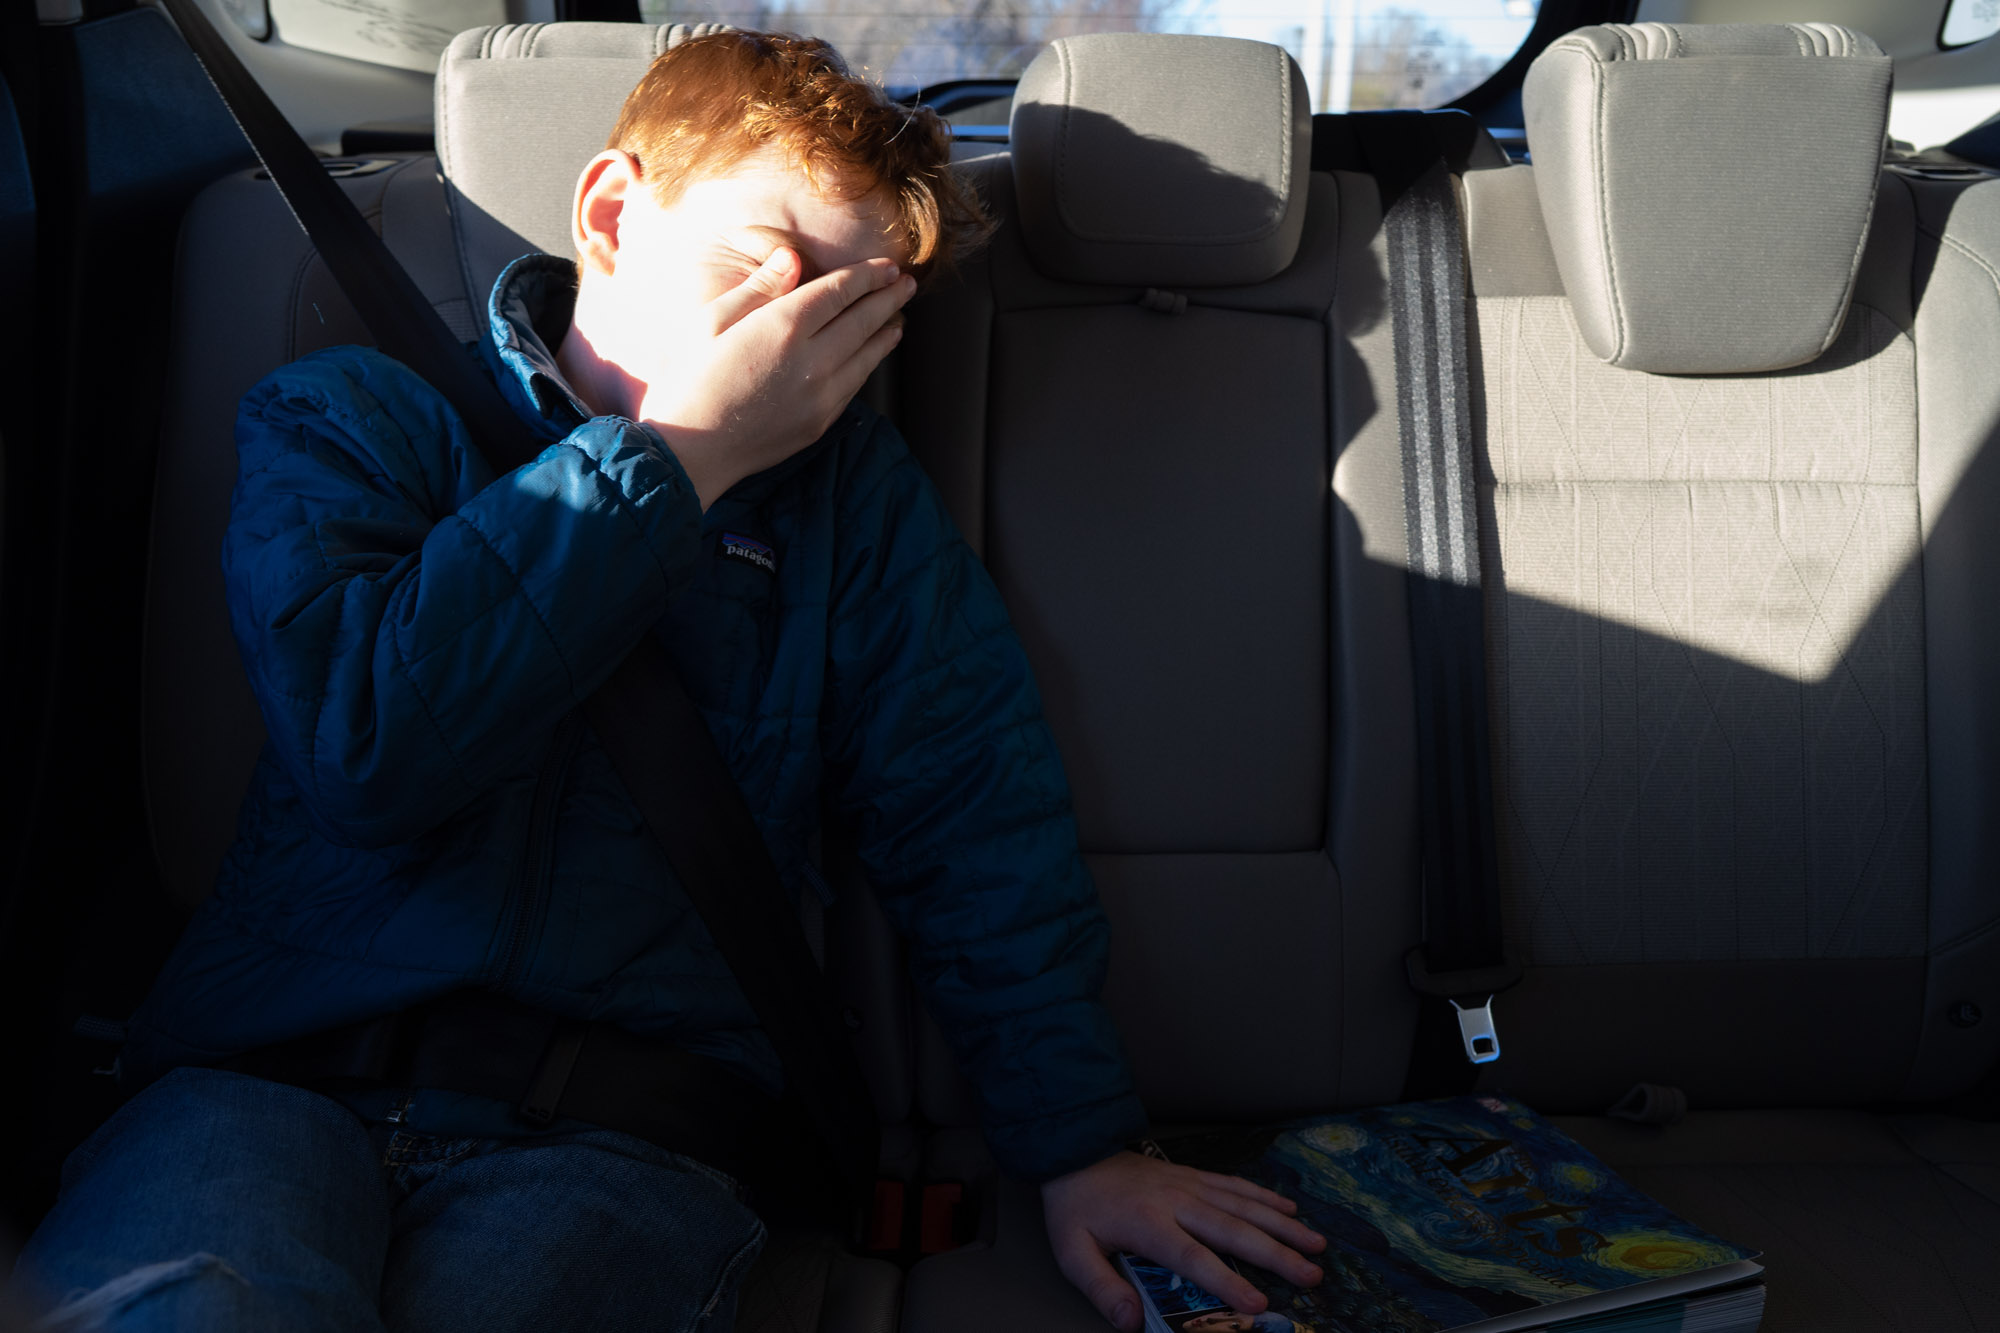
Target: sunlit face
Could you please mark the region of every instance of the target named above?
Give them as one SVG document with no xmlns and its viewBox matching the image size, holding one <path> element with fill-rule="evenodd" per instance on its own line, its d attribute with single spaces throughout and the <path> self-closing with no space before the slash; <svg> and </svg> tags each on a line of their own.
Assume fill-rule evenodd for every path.
<svg viewBox="0 0 2000 1333">
<path fill-rule="evenodd" d="M 670 204 L 662 206 L 630 155 L 609 150 L 592 160 L 579 181 L 572 217 L 582 273 L 571 329 L 558 349 L 558 363 L 573 389 L 594 412 L 637 416 L 648 384 L 661 364 L 698 362 L 708 341 L 743 312 L 744 305 L 726 320 L 711 303 L 742 283 L 782 246 L 796 254 L 801 266 L 797 286 L 831 271 L 873 259 L 888 259 L 903 268 L 910 259 L 892 196 L 882 189 L 853 199 L 824 195 L 774 146 L 752 156 L 725 173 L 688 182 Z"/>
<path fill-rule="evenodd" d="M 611 286 L 620 301 L 642 306 L 703 304 L 740 284 L 781 246 L 792 248 L 802 260 L 801 284 L 832 270 L 878 257 L 904 265 L 909 258 L 892 197 L 882 190 L 854 199 L 826 198 L 774 144 L 724 174 L 690 181 L 668 206 L 660 206 L 649 188 L 637 189 L 626 198 Z"/>
</svg>

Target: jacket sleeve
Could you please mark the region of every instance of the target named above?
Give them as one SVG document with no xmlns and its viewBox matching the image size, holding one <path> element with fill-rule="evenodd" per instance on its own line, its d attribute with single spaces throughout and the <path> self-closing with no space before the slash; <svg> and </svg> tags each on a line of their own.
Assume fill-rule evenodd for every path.
<svg viewBox="0 0 2000 1333">
<path fill-rule="evenodd" d="M 520 468 L 496 479 L 447 404 L 407 369 L 369 349 L 346 347 L 323 351 L 275 372 L 244 396 L 237 423 L 239 473 L 222 555 L 232 626 L 275 753 L 324 833 L 351 846 L 383 846 L 409 841 L 441 823 L 501 773 L 526 764 L 558 718 L 588 695 L 687 582 L 697 554 L 699 505 L 683 471 L 654 433 L 621 418 L 594 418 Z"/>
<path fill-rule="evenodd" d="M 987 1142 L 1003 1170 L 1035 1181 L 1095 1162 L 1145 1131 L 1146 1119 L 1110 1016 L 1100 999 L 1108 955 L 1108 927 L 1078 848 L 1066 781 L 1029 667 L 994 585 L 955 529 L 937 493 L 889 425 L 881 422 L 852 478 L 845 479 L 831 617 L 827 753 L 861 857 L 887 913 L 909 944 L 914 980 L 979 1094 Z"/>
</svg>

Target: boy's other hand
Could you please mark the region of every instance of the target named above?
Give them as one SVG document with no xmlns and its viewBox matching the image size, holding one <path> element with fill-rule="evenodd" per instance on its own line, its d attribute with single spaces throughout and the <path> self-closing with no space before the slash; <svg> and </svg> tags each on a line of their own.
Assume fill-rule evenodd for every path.
<svg viewBox="0 0 2000 1333">
<path fill-rule="evenodd" d="M 800 256 L 781 247 L 739 284 L 707 303 L 683 337 L 672 339 L 640 399 L 639 417 L 659 429 L 692 481 L 704 510 L 736 481 L 776 464 L 819 438 L 901 337 L 900 309 L 915 291 L 915 282 L 888 259 L 872 259 L 832 271 L 800 285 Z"/>
<path fill-rule="evenodd" d="M 1139 1329 L 1143 1319 L 1140 1297 L 1107 1256 L 1123 1250 L 1168 1267 L 1243 1313 L 1260 1313 L 1268 1303 L 1257 1288 L 1218 1257 L 1218 1250 L 1272 1271 L 1298 1286 L 1317 1285 L 1323 1273 L 1300 1252 L 1319 1253 L 1327 1242 L 1295 1219 L 1296 1205 L 1274 1192 L 1237 1177 L 1208 1173 L 1126 1151 L 1042 1185 L 1047 1230 L 1060 1268 L 1111 1324 L 1122 1330 Z"/>
</svg>

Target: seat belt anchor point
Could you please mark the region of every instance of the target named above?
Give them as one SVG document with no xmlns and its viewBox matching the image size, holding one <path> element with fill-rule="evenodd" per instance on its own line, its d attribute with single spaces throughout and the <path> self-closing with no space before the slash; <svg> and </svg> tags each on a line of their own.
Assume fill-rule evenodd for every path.
<svg viewBox="0 0 2000 1333">
<path fill-rule="evenodd" d="M 1458 999 L 1448 999 L 1455 1012 L 1467 1059 L 1474 1065 L 1493 1063 L 1500 1058 L 1501 1051 L 1492 1009 L 1494 995 L 1488 994 L 1485 999 L 1476 1005 L 1461 1004 Z"/>
</svg>

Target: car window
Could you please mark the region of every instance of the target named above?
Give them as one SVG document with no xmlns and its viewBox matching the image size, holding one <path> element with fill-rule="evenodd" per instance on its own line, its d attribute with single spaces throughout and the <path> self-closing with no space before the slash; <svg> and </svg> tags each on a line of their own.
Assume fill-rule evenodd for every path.
<svg viewBox="0 0 2000 1333">
<path fill-rule="evenodd" d="M 642 19 L 653 23 L 706 21 L 796 31 L 823 37 L 890 88 L 909 93 L 953 81 L 1016 78 L 1046 43 L 1058 37 L 1099 32 L 1142 31 L 1223 35 L 1273 42 L 1288 50 L 1304 70 L 1315 111 L 1440 106 L 1479 85 L 1517 50 L 1533 25 L 1538 0 L 1427 0 L 1419 4 L 1356 0 L 1001 0 L 805 0 L 782 10 L 734 0 L 641 0 Z"/>
<path fill-rule="evenodd" d="M 1939 45 L 1948 48 L 1968 44 L 1982 40 L 2000 31 L 2000 0 L 1952 0 L 1946 11 L 1939 37 Z"/>
<path fill-rule="evenodd" d="M 347 0 L 269 0 L 268 7 L 248 0 L 225 0 L 223 11 L 253 37 L 273 29 L 287 45 L 368 62 L 430 73 L 453 36 L 466 28 L 503 23 L 514 17 L 506 0 L 374 0 L 364 5 Z"/>
</svg>

